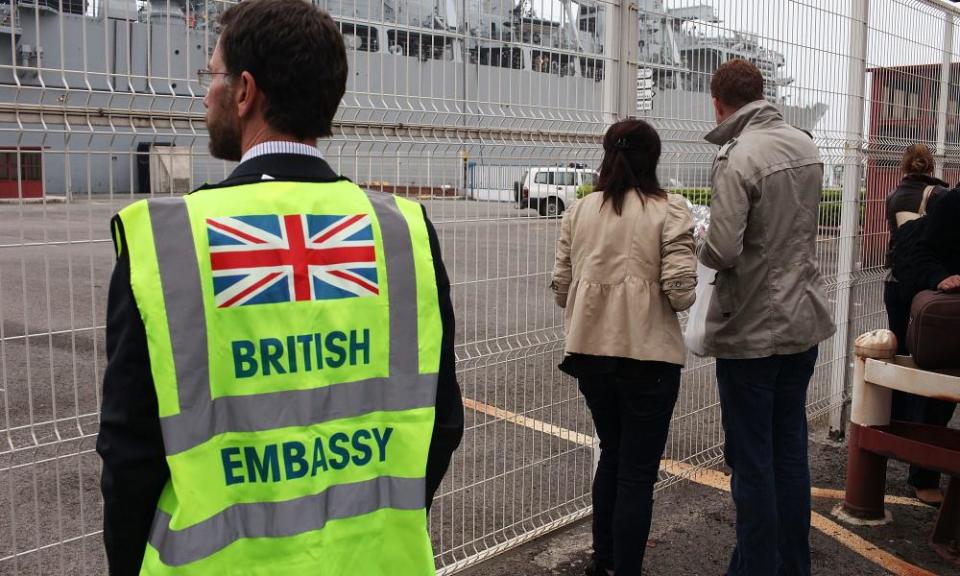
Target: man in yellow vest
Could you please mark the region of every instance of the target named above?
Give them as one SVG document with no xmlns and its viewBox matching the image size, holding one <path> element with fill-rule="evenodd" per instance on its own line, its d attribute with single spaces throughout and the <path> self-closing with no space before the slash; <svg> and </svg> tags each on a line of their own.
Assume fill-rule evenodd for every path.
<svg viewBox="0 0 960 576">
<path fill-rule="evenodd" d="M 331 170 L 316 147 L 317 138 L 331 135 L 331 122 L 346 88 L 347 62 L 343 41 L 331 17 L 303 0 L 247 0 L 223 12 L 219 41 L 200 80 L 209 89 L 204 100 L 212 156 L 241 163 L 226 180 L 183 197 L 154 198 L 128 205 L 112 221 L 118 259 L 110 285 L 107 326 L 107 364 L 98 451 L 103 460 L 104 537 L 111 574 L 197 574 L 421 575 L 435 573 L 426 513 L 463 431 L 462 403 L 455 374 L 453 309 L 437 236 L 422 207 L 407 200 L 363 190 Z"/>
</svg>

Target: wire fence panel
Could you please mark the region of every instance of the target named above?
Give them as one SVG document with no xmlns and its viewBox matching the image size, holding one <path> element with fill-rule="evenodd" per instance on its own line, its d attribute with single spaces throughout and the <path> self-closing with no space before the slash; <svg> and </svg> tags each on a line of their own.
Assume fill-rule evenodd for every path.
<svg viewBox="0 0 960 576">
<path fill-rule="evenodd" d="M 926 141 L 936 153 L 941 174 L 952 183 L 959 178 L 957 122 L 959 93 L 954 9 L 933 1 L 803 0 L 638 0 L 635 13 L 619 1 L 487 0 L 320 0 L 341 26 L 351 71 L 332 137 L 319 147 L 333 168 L 364 186 L 422 200 L 439 233 L 457 314 L 457 368 L 466 404 L 466 432 L 430 514 L 438 569 L 448 574 L 589 514 L 594 455 L 593 424 L 573 381 L 556 370 L 563 351 L 563 317 L 548 288 L 561 212 L 594 188 L 601 157 L 600 138 L 609 123 L 630 114 L 652 121 L 664 141 L 660 183 L 696 203 L 709 203 L 710 168 L 717 149 L 702 138 L 715 125 L 709 85 L 713 69 L 731 57 L 749 58 L 765 73 L 767 97 L 819 144 L 825 168 L 818 254 L 840 331 L 824 345 L 809 396 L 809 414 L 823 428 L 841 429 L 851 339 L 865 329 L 885 326 L 882 295 L 886 233 L 883 200 L 899 179 L 899 156 L 908 144 Z M 110 215 L 139 198 L 177 194 L 226 177 L 234 165 L 210 158 L 197 70 L 205 67 L 217 39 L 216 17 L 231 3 L 208 0 L 35 0 L 0 4 L 0 574 L 105 574 L 98 459 L 94 451 L 104 367 L 106 298 L 114 258 L 109 230 Z M 663 488 L 721 460 L 723 437 L 712 360 L 688 358 L 658 487 Z"/>
<path fill-rule="evenodd" d="M 710 2 L 649 0 L 641 3 L 638 69 L 638 114 L 654 123 L 664 140 L 661 178 L 666 186 L 682 192 L 695 204 L 709 204 L 711 168 L 718 149 L 703 138 L 717 124 L 710 92 L 712 73 L 721 63 L 736 57 L 754 62 L 764 77 L 764 96 L 779 108 L 788 122 L 809 132 L 819 146 L 825 167 L 823 200 L 819 216 L 820 231 L 817 251 L 821 271 L 832 302 L 837 302 L 840 241 L 841 184 L 845 126 L 843 116 L 847 85 L 849 8 L 845 2 L 807 0 L 798 2 L 747 0 Z M 672 484 L 700 467 L 722 462 L 723 434 L 713 359 L 698 359 L 690 355 L 683 374 L 683 384 L 671 427 L 660 486 Z M 841 407 L 844 400 L 842 386 L 848 361 L 846 339 L 842 334 L 821 344 L 819 363 L 809 390 L 808 413 L 818 423 Z M 837 351 L 833 339 L 844 341 Z"/>
</svg>

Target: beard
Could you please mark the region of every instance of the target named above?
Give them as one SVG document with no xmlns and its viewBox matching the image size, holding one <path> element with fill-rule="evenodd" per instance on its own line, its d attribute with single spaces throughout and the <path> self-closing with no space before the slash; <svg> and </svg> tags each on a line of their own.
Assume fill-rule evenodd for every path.
<svg viewBox="0 0 960 576">
<path fill-rule="evenodd" d="M 209 142 L 208 146 L 210 154 L 215 158 L 230 161 L 240 161 L 242 156 L 241 145 L 241 131 L 235 103 L 231 100 L 229 91 L 222 91 L 225 97 L 221 99 L 212 110 L 208 110 L 206 121 L 209 135 Z"/>
</svg>

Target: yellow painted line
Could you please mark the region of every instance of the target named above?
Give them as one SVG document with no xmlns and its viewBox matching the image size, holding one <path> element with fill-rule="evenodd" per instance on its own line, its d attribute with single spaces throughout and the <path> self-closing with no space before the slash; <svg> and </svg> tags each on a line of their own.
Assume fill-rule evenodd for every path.
<svg viewBox="0 0 960 576">
<path fill-rule="evenodd" d="M 580 433 L 545 422 L 531 418 L 464 397 L 463 401 L 464 406 L 478 412 L 537 431 L 545 433 L 556 437 L 585 446 L 591 446 L 595 443 L 593 436 Z"/>
<path fill-rule="evenodd" d="M 867 560 L 887 570 L 896 576 L 937 576 L 937 574 L 912 564 L 879 548 L 873 544 L 822 515 L 812 511 L 810 525 Z"/>
<path fill-rule="evenodd" d="M 824 516 L 816 512 L 811 512 L 811 526 L 867 560 L 887 570 L 896 576 L 937 576 L 936 574 L 914 565 L 883 550 Z M 593 437 L 470 399 L 464 397 L 464 406 L 478 412 L 585 446 L 593 446 L 594 441 Z M 690 464 L 672 460 L 663 460 L 661 466 L 665 472 L 676 475 L 685 474 L 693 481 L 705 486 L 729 492 L 729 476 L 720 471 L 706 468 L 700 469 Z M 816 497 L 842 499 L 844 493 L 839 490 L 812 488 L 812 495 Z M 912 499 L 886 495 L 885 502 L 895 504 L 917 505 Z"/>
<path fill-rule="evenodd" d="M 816 512 L 811 512 L 811 525 L 816 529 L 867 560 L 889 571 L 896 576 L 936 576 L 936 574 L 909 563 L 883 550 L 824 516 Z M 671 474 L 674 469 L 690 473 L 691 480 L 700 484 L 727 492 L 729 492 L 729 476 L 719 471 L 711 469 L 695 470 L 692 465 L 669 460 L 663 462 L 664 470 Z M 817 489 L 813 491 L 820 491 L 832 497 L 838 495 L 842 497 L 843 491 Z"/>
<path fill-rule="evenodd" d="M 528 417 L 464 397 L 464 406 L 478 412 L 541 432 L 584 446 L 593 446 L 595 440 L 592 436 L 584 434 Z M 680 475 L 696 475 L 705 474 L 717 481 L 721 478 L 729 478 L 723 473 L 715 470 L 703 469 L 683 462 L 671 460 L 662 460 L 661 469 L 669 474 Z M 844 499 L 844 491 L 835 489 L 813 487 L 811 491 L 813 497 L 840 500 Z M 885 504 L 927 507 L 914 498 L 886 495 Z"/>
<path fill-rule="evenodd" d="M 672 475 L 702 476 L 709 479 L 710 483 L 729 482 L 729 476 L 723 472 L 711 469 L 700 469 L 688 463 L 670 460 L 662 460 L 660 469 Z M 839 500 L 843 500 L 846 494 L 843 490 L 813 487 L 810 494 L 815 498 L 819 498 Z M 925 508 L 928 507 L 914 498 L 899 496 L 885 495 L 885 504 L 913 506 Z"/>
<path fill-rule="evenodd" d="M 891 495 L 885 495 L 884 500 L 886 504 L 897 505 L 911 506 L 923 508 L 929 507 L 915 498 Z M 843 490 L 812 487 L 812 497 L 819 498 L 841 500 L 845 499 L 845 493 Z"/>
</svg>

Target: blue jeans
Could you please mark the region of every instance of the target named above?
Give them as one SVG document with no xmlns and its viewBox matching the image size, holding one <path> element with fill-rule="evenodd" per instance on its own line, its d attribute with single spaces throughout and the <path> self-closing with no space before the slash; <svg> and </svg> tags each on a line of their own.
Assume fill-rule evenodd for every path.
<svg viewBox="0 0 960 576">
<path fill-rule="evenodd" d="M 716 369 L 725 435 L 725 459 L 732 470 L 731 489 L 737 512 L 736 529 L 737 542 L 728 569 L 728 576 L 810 576 L 809 532 L 811 499 L 807 440 L 806 400 L 808 384 L 813 374 L 818 352 L 815 347 L 803 353 L 744 360 L 717 359 Z"/>
<path fill-rule="evenodd" d="M 631 370 L 582 375 L 577 380 L 592 414 L 600 444 L 601 453 L 593 484 L 593 534 L 594 560 L 602 569 L 613 569 L 618 576 L 640 576 L 652 517 L 653 491 L 668 434 L 670 421 L 678 395 L 682 366 L 654 361 L 628 361 Z"/>
</svg>

